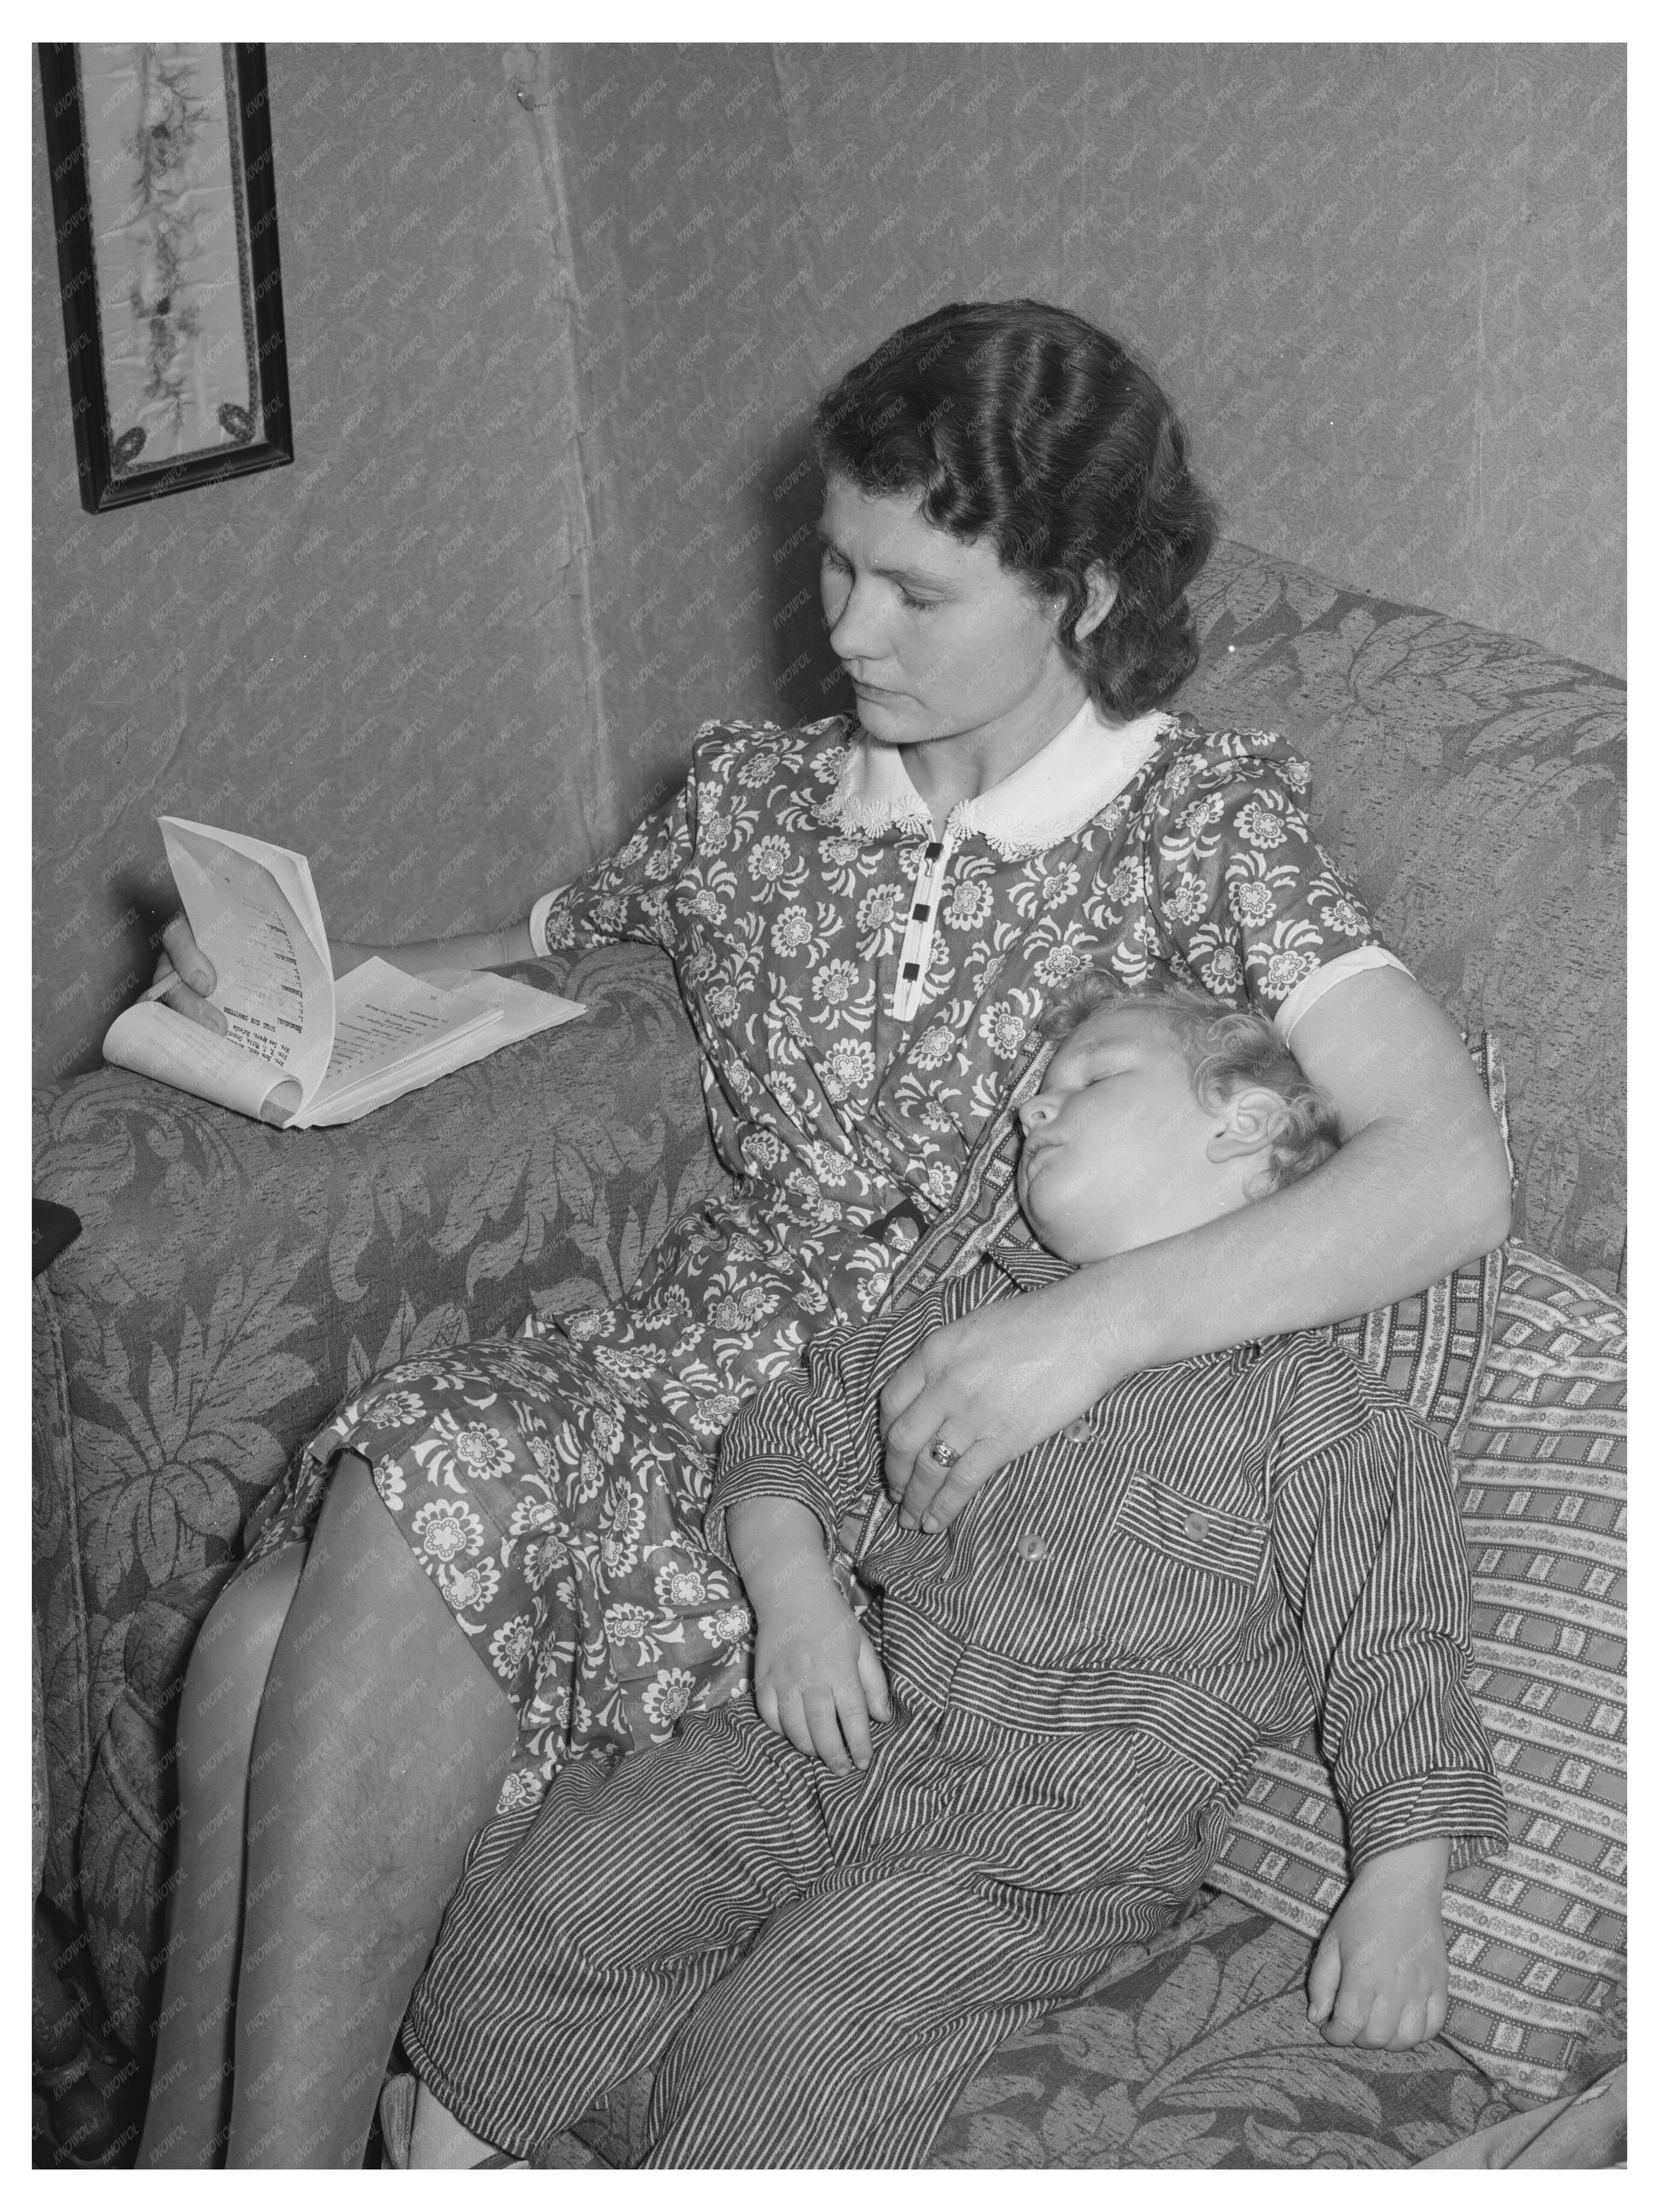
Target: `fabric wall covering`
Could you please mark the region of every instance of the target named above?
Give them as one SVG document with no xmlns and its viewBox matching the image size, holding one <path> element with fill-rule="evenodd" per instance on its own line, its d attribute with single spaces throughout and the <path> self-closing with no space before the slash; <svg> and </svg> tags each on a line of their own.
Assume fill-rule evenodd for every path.
<svg viewBox="0 0 1659 2212">
<path fill-rule="evenodd" d="M 951 297 L 1029 293 L 1074 304 L 1145 351 L 1179 399 L 1232 535 L 1311 563 L 1340 580 L 1526 635 L 1608 670 L 1623 669 L 1624 51 L 1597 47 L 270 46 L 268 58 L 296 465 L 98 518 L 79 508 L 37 82 L 33 97 L 34 1048 L 40 1077 L 94 1065 L 103 1028 L 149 973 L 149 933 L 168 902 L 155 815 L 177 810 L 307 851 L 331 930 L 380 941 L 506 921 L 610 845 L 683 762 L 696 723 L 726 709 L 794 719 L 845 704 L 822 637 L 811 535 L 817 495 L 800 435 L 816 391 L 892 327 Z"/>
</svg>

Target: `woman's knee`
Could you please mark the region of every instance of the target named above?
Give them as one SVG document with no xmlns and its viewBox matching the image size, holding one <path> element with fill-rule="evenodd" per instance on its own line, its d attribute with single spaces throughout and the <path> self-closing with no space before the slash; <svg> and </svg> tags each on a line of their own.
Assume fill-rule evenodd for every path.
<svg viewBox="0 0 1659 2212">
<path fill-rule="evenodd" d="M 356 1453 L 343 1453 L 336 1464 L 301 1578 L 276 1651 L 270 1696 L 260 1726 L 262 1745 L 286 1738 L 306 1748 L 325 1739 L 361 1742 L 368 1734 L 384 1736 L 386 1759 L 404 1767 L 437 1753 L 465 1762 L 470 1753 L 498 1765 L 516 1731 L 517 1713 L 480 1653 L 461 1631 L 441 1589 L 426 1574 L 375 1487 L 369 1466 Z"/>
</svg>

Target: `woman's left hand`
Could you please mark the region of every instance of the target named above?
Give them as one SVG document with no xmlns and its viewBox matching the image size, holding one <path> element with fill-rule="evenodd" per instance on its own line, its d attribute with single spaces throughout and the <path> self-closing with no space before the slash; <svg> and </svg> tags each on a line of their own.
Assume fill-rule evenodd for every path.
<svg viewBox="0 0 1659 2212">
<path fill-rule="evenodd" d="M 886 1487 L 900 1509 L 900 1525 L 933 1531 L 948 1527 L 985 1481 L 1005 1465 L 1083 1414 L 1121 1377 L 1105 1358 L 1098 1316 L 1083 1310 L 1097 1266 L 1071 1279 L 983 1307 L 934 1331 L 890 1377 L 880 1396 Z M 939 1437 L 955 1455 L 947 1469 L 932 1458 L 929 1448 Z"/>
</svg>

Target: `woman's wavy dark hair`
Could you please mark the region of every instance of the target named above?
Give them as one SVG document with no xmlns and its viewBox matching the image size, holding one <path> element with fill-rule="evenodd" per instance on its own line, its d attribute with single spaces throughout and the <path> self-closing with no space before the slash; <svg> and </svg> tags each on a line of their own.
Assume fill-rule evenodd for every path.
<svg viewBox="0 0 1659 2212">
<path fill-rule="evenodd" d="M 1128 718 L 1168 700 L 1196 664 L 1199 646 L 1186 591 L 1212 550 L 1218 511 L 1188 469 L 1186 433 L 1155 379 L 1117 342 L 1075 313 L 1033 300 L 951 304 L 894 333 L 823 398 L 813 423 L 819 464 L 870 493 L 917 493 L 924 518 L 963 539 L 991 543 L 1001 563 L 1046 599 L 1062 601 L 1058 639 L 1100 708 Z M 1080 641 L 1074 628 L 1086 605 L 1086 570 L 1097 560 L 1117 582 L 1117 597 L 1105 620 Z"/>
</svg>

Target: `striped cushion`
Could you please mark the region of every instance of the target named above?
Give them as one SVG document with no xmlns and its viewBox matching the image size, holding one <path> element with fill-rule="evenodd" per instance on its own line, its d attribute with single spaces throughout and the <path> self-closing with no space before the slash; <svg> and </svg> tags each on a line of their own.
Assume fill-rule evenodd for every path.
<svg viewBox="0 0 1659 2212">
<path fill-rule="evenodd" d="M 1473 1585 L 1474 1688 L 1510 1808 L 1511 1844 L 1501 1857 L 1452 1875 L 1444 1901 L 1453 1993 L 1445 2037 L 1492 2078 L 1528 2097 L 1556 2097 L 1587 2031 L 1625 1969 L 1625 1316 L 1619 1303 L 1553 1261 L 1516 1247 L 1507 1251 L 1487 1351 L 1474 1364 L 1474 1392 L 1451 1433 Z M 1317 1935 L 1346 1884 L 1342 1825 L 1323 1765 L 1311 1746 L 1264 1753 L 1211 1883 L 1310 1936 Z M 1474 1295 L 1454 1292 L 1407 1396 L 1440 1419 L 1463 1389 Z"/>
</svg>

